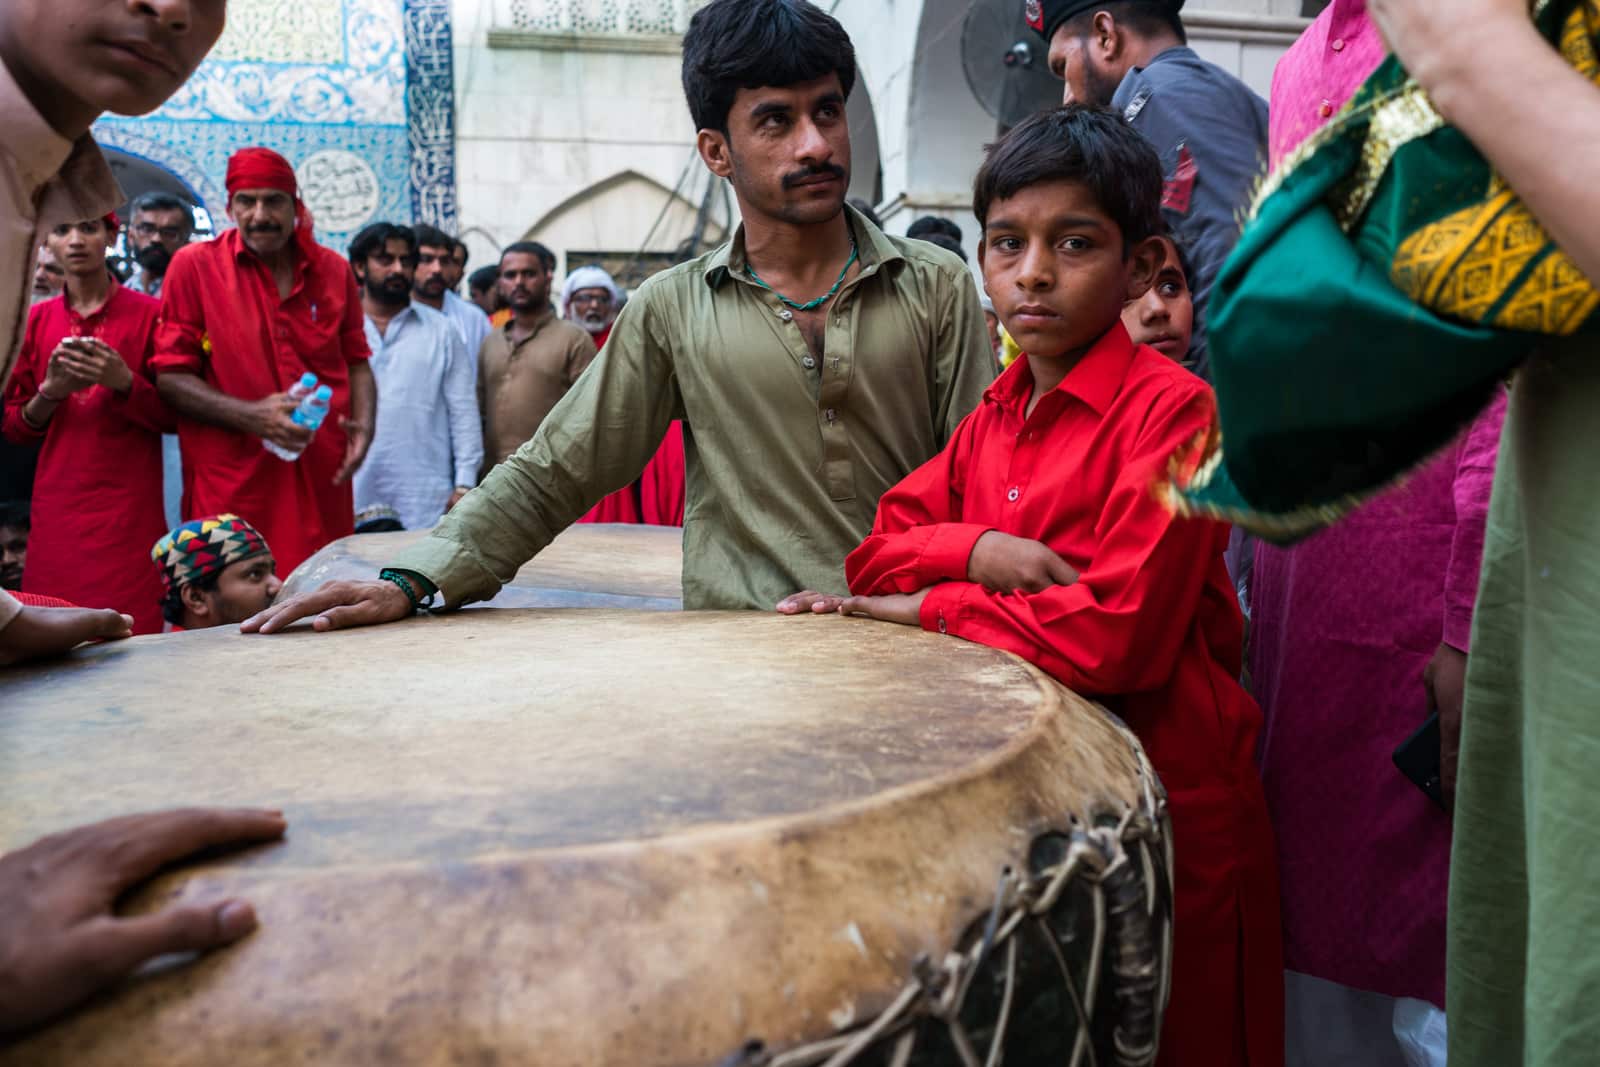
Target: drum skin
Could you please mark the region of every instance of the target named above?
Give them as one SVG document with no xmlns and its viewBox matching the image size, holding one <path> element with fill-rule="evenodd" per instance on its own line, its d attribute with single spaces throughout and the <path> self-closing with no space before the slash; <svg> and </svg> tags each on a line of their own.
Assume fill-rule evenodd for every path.
<svg viewBox="0 0 1600 1067">
<path fill-rule="evenodd" d="M 578 524 L 565 530 L 541 553 L 525 565 L 491 602 L 495 607 L 611 607 L 650 610 L 677 610 L 681 609 L 682 531 L 679 527 L 608 524 Z M 310 557 L 286 577 L 278 601 L 314 589 L 329 580 L 375 579 L 381 569 L 391 563 L 399 551 L 428 535 L 429 530 L 354 535 L 334 541 Z"/>
<path fill-rule="evenodd" d="M 1048 829 L 1115 818 L 1149 799 L 1135 742 L 1105 714 L 1019 659 L 981 646 L 865 619 L 717 613 L 486 609 L 338 633 L 243 637 L 230 628 L 136 639 L 80 650 L 67 661 L 0 674 L 0 850 L 100 818 L 182 804 L 280 806 L 290 822 L 284 842 L 196 861 L 166 873 L 127 903 L 135 913 L 175 900 L 250 899 L 262 925 L 245 941 L 184 966 L 151 967 L 77 1013 L 0 1052 L 1 1064 L 144 1065 L 366 1064 L 715 1065 L 754 1038 L 777 1050 L 828 1037 L 885 1011 L 920 958 L 938 960 L 991 905 L 999 872 L 1026 863 L 1030 842 Z"/>
</svg>

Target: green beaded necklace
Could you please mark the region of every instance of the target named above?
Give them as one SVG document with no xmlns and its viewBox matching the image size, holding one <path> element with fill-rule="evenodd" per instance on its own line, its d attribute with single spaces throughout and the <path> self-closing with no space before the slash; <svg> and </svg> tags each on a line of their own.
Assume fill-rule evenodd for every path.
<svg viewBox="0 0 1600 1067">
<path fill-rule="evenodd" d="M 774 289 L 764 281 L 747 261 L 745 271 L 758 285 L 772 293 L 785 305 L 793 310 L 803 312 L 815 310 L 836 295 L 851 267 L 858 260 L 858 249 L 852 232 L 851 235 L 851 254 L 834 285 L 826 294 L 804 304 L 792 300 Z"/>
</svg>

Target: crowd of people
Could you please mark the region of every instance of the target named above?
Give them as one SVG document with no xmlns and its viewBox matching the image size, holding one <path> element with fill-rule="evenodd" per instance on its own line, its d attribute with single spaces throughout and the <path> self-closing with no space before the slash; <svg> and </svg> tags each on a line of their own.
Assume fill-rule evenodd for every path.
<svg viewBox="0 0 1600 1067">
<path fill-rule="evenodd" d="M 1592 808 L 1582 787 L 1599 640 L 1586 412 L 1598 390 L 1581 339 L 1541 349 L 1512 385 L 1478 395 L 1424 464 L 1325 531 L 1283 548 L 1175 507 L 1161 486 L 1194 478 L 1231 410 L 1208 382 L 1232 353 L 1207 313 L 1232 282 L 1230 255 L 1264 172 L 1292 172 L 1393 51 L 1437 106 L 1528 204 L 1583 281 L 1600 275 L 1594 190 L 1560 150 L 1593 156 L 1600 92 L 1567 47 L 1594 59 L 1600 8 L 1593 0 L 1550 0 L 1571 18 L 1557 52 L 1515 0 L 1333 0 L 1278 66 L 1269 103 L 1188 47 L 1179 0 L 1017 0 L 1064 87 L 1064 107 L 1029 118 L 983 150 L 974 190 L 978 285 L 958 226 L 933 217 L 894 237 L 847 198 L 855 48 L 837 20 L 804 0 L 715 0 L 695 15 L 684 41 L 683 83 L 703 163 L 732 186 L 743 221 L 730 243 L 623 292 L 601 268 L 575 268 L 553 300 L 555 255 L 528 240 L 465 279 L 466 246 L 432 226 L 374 222 L 340 255 L 318 244 L 287 160 L 262 147 L 236 152 L 225 176 L 232 229 L 197 243 L 183 202 L 147 197 L 128 220 L 134 274 L 108 273 L 117 192 L 85 131 L 99 109 L 148 110 L 177 88 L 219 32 L 182 0 L 151 0 L 129 17 L 174 43 L 171 77 L 109 79 L 63 100 L 39 95 L 70 81 L 71 28 L 46 27 L 41 0 L 0 11 L 0 111 L 12 152 L 3 283 L 35 292 L 5 394 L 5 438 L 41 446 L 30 502 L 0 505 L 0 580 L 38 598 L 20 606 L 0 592 L 0 657 L 12 661 L 137 632 L 237 623 L 248 634 L 380 624 L 485 599 L 565 528 L 586 519 L 684 526 L 684 607 L 863 615 L 1009 650 L 1119 714 L 1141 739 L 1167 790 L 1175 840 L 1173 980 L 1160 1064 L 1562 1065 L 1585 1062 L 1598 1020 L 1586 1004 L 1593 954 Z M 85 920 L 18 871 L 63 849 L 58 837 L 0 859 L 0 899 L 27 901 L 0 923 L 0 989 L 29 989 L 0 1015 L 0 1033 L 66 1009 L 88 986 L 39 934 Z M 378 574 L 280 600 L 278 575 L 357 527 L 426 529 Z M 160 836 L 153 858 L 283 832 L 279 814 L 234 812 L 149 817 L 77 831 L 107 850 L 125 833 Z M 249 905 L 230 901 L 205 914 L 174 908 L 150 951 L 212 947 L 249 932 Z M 1411 781 L 1395 762 L 1432 711 L 1438 717 L 1437 783 Z M 161 434 L 179 436 L 186 522 L 163 529 Z M 117 897 L 86 845 L 59 880 L 93 883 L 100 915 Z M 328 421 L 311 430 L 293 387 L 309 371 L 330 393 Z M 108 926 L 80 953 L 136 962 Z M 1520 64 L 1514 80 L 1475 60 L 1486 40 Z M 1327 293 L 1290 294 L 1306 316 L 1330 316 Z M 25 31 L 45 34 L 21 77 L 17 42 Z M 1524 114 L 1524 81 L 1561 106 Z"/>
</svg>

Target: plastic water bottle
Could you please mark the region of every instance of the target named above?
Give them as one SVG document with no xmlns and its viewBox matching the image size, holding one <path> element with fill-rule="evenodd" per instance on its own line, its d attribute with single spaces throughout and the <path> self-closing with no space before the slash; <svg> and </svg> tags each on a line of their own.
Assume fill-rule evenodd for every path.
<svg viewBox="0 0 1600 1067">
<path fill-rule="evenodd" d="M 292 421 L 314 432 L 318 429 L 329 413 L 332 392 L 330 386 L 319 386 L 308 396 L 304 397 L 291 416 Z M 276 456 L 287 461 L 297 460 L 304 449 L 292 451 L 281 447 L 270 441 L 264 441 L 264 446 Z"/>
<path fill-rule="evenodd" d="M 301 402 L 316 390 L 318 383 L 317 377 L 314 373 L 307 371 L 287 391 L 286 395 L 297 403 Z M 295 460 L 300 453 L 292 453 L 274 444 L 270 441 L 263 440 L 263 445 L 268 451 L 282 459 L 289 461 Z"/>
</svg>

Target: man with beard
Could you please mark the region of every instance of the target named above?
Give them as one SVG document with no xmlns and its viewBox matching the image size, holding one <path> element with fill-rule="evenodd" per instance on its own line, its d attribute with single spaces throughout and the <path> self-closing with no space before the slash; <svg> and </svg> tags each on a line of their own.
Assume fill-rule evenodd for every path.
<svg viewBox="0 0 1600 1067">
<path fill-rule="evenodd" d="M 380 221 L 359 231 L 349 249 L 349 261 L 360 284 L 372 370 L 379 390 L 378 423 L 374 446 L 355 476 L 355 507 L 359 513 L 378 507 L 393 508 L 405 528 L 429 528 L 475 484 L 483 456 L 482 430 L 476 401 L 474 364 L 453 324 L 445 316 L 413 299 L 419 240 L 410 228 Z"/>
<path fill-rule="evenodd" d="M 164 618 L 173 630 L 195 630 L 237 623 L 268 606 L 282 587 L 268 543 L 251 524 L 236 515 L 226 514 L 186 522 L 162 537 L 148 553 L 160 571 L 165 593 L 160 605 Z"/>
<path fill-rule="evenodd" d="M 1197 320 L 1188 365 L 1197 375 L 1210 378 L 1203 319 L 1209 289 L 1241 230 L 1237 220 L 1266 166 L 1268 133 L 1267 103 L 1235 77 L 1190 50 L 1179 13 L 1185 0 L 1021 0 L 1028 24 L 1047 42 L 1050 70 L 1065 82 L 1063 102 L 1109 105 L 1152 142 L 1161 158 L 1166 182 L 1162 207 L 1167 220 L 1196 267 L 1190 280 Z"/>
<path fill-rule="evenodd" d="M 591 335 L 597 350 L 602 349 L 623 303 L 621 291 L 609 273 L 597 266 L 583 266 L 570 272 L 563 286 L 560 303 L 562 317 L 583 327 Z"/>
<path fill-rule="evenodd" d="M 66 282 L 66 273 L 64 268 L 59 262 L 46 244 L 41 244 L 37 253 L 31 289 L 31 302 L 35 304 L 52 298 L 61 292 Z"/>
<path fill-rule="evenodd" d="M 142 196 L 133 203 L 128 233 L 130 250 L 140 269 L 126 282 L 129 289 L 154 297 L 159 296 L 167 268 L 177 251 L 188 244 L 193 233 L 194 221 L 191 208 L 176 197 L 166 193 L 152 192 Z"/>
<path fill-rule="evenodd" d="M 227 170 L 228 213 L 238 226 L 215 239 L 180 249 L 168 271 L 153 363 L 161 396 L 178 412 L 185 485 L 184 514 L 240 513 L 254 518 L 274 546 L 280 566 L 288 572 L 325 544 L 353 532 L 353 504 L 349 479 L 360 466 L 372 439 L 377 400 L 359 293 L 347 262 L 316 243 L 289 162 L 270 149 L 245 147 L 231 158 Z M 333 391 L 330 417 L 315 434 L 291 419 L 296 403 L 285 391 L 309 371 Z M 262 446 L 265 440 L 301 455 L 286 463 Z"/>
<path fill-rule="evenodd" d="M 422 224 L 413 228 L 418 247 L 412 298 L 415 302 L 442 313 L 453 324 L 475 366 L 480 349 L 491 328 L 488 316 L 473 303 L 458 296 L 455 291 L 459 281 L 455 252 L 460 243 L 432 225 Z"/>
<path fill-rule="evenodd" d="M 657 525 L 682 525 L 685 476 L 681 422 L 674 420 L 660 448 L 637 480 L 605 498 L 579 521 L 593 523 L 639 523 Z M 623 300 L 623 294 L 609 273 L 597 266 L 582 266 L 570 272 L 563 286 L 560 306 L 563 317 L 583 327 L 590 335 L 597 349 L 603 349 Z"/>
<path fill-rule="evenodd" d="M 885 235 L 845 205 L 851 163 L 846 101 L 856 77 L 855 49 L 837 19 L 805 0 L 715 0 L 695 13 L 683 45 L 683 80 L 703 162 L 735 190 L 743 223 L 728 244 L 645 281 L 620 314 L 604 351 L 527 443 L 459 504 L 428 539 L 401 553 L 375 581 L 332 583 L 245 622 L 244 630 L 271 633 L 310 615 L 319 631 L 405 618 L 438 593 L 448 608 L 494 596 L 502 581 L 595 503 L 639 477 L 676 417 L 684 421 L 689 496 L 684 529 L 683 599 L 685 608 L 767 610 L 801 589 L 842 588 L 845 557 L 870 529 L 879 495 L 938 452 L 993 379 L 993 366 L 973 278 L 956 257 L 922 242 Z M 512 246 L 502 263 L 502 286 L 528 308 L 532 281 L 548 269 L 530 246 Z"/>
<path fill-rule="evenodd" d="M 174 429 L 174 419 L 148 376 L 159 303 L 116 282 L 105 266 L 116 235 L 115 216 L 60 224 L 47 237 L 47 245 L 69 272 L 63 295 L 32 307 L 24 341 L 4 403 L 3 434 L 13 444 L 42 444 L 32 499 L 32 521 L 37 532 L 25 580 L 25 590 L 89 607 L 114 609 L 134 618 L 134 633 L 159 633 L 159 587 L 144 560 L 149 545 L 166 527 L 162 503 L 161 433 Z"/>
<path fill-rule="evenodd" d="M 595 356 L 596 348 L 585 329 L 558 318 L 550 301 L 551 275 L 556 259 L 549 249 L 535 242 L 518 242 L 507 247 L 501 255 L 498 285 L 513 317 L 489 335 L 478 356 L 478 393 L 483 419 L 486 467 L 491 468 L 503 462 L 531 438 L 553 408 L 565 397 Z"/>
</svg>

